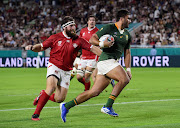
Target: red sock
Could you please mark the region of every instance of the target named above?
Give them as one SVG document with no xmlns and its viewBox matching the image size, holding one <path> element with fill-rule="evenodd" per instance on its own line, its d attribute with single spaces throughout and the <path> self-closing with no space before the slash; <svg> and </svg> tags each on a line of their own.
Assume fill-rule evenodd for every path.
<svg viewBox="0 0 180 128">
<path fill-rule="evenodd" d="M 85 91 L 89 90 L 90 89 L 90 85 L 91 85 L 90 81 L 87 83 L 85 83 Z"/>
<path fill-rule="evenodd" d="M 54 98 L 55 94 L 54 92 L 49 98 L 49 100 L 54 101 L 52 102 L 56 102 Z"/>
<path fill-rule="evenodd" d="M 85 85 L 85 80 L 83 76 L 83 79 L 77 80 L 80 82 Z"/>
<path fill-rule="evenodd" d="M 35 114 L 39 114 L 40 116 L 40 113 L 43 108 L 47 102 L 50 96 L 44 91 L 43 93 L 42 91 L 42 94 L 39 99 L 37 105 L 36 109 L 34 113 Z"/>
</svg>

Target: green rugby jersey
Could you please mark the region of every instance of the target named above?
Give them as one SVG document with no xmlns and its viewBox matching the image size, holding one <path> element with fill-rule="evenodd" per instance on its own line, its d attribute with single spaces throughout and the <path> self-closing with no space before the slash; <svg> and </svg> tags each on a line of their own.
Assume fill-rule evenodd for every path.
<svg viewBox="0 0 180 128">
<path fill-rule="evenodd" d="M 124 29 L 124 30 L 123 34 L 120 33 L 118 29 L 116 24 L 109 24 L 105 25 L 97 32 L 96 33 L 99 38 L 104 35 L 107 34 L 111 35 L 113 36 L 115 41 L 114 40 L 114 45 L 112 47 L 108 48 L 104 48 L 102 49 L 103 51 L 101 55 L 100 56 L 99 61 L 110 59 L 119 59 L 121 56 L 124 50 L 125 49 L 129 49 L 130 47 L 131 40 L 131 36 L 129 32 L 127 31 L 129 30 Z"/>
</svg>

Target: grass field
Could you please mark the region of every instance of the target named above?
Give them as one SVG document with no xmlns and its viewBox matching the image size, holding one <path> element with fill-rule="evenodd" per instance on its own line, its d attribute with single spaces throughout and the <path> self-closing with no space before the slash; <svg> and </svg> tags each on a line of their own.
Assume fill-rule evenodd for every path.
<svg viewBox="0 0 180 128">
<path fill-rule="evenodd" d="M 36 108 L 32 104 L 34 98 L 38 95 L 40 91 L 46 87 L 46 68 L 34 69 L 36 68 L 0 68 L 0 128 L 59 128 L 64 127 L 71 128 L 180 128 L 180 68 L 132 68 L 132 73 L 133 77 L 130 83 L 126 87 L 121 94 L 116 100 L 114 106 L 115 111 L 120 116 L 115 118 L 100 112 L 101 107 L 105 104 L 110 93 L 112 89 L 111 85 L 106 88 L 99 96 L 92 99 L 78 106 L 71 109 L 67 116 L 67 122 L 63 123 L 60 117 L 59 104 L 49 101 L 41 112 L 40 121 L 31 121 L 31 116 Z M 84 90 L 83 85 L 77 82 L 75 78 L 71 81 L 71 85 L 67 97 L 65 101 L 66 102 L 74 98 Z"/>
</svg>

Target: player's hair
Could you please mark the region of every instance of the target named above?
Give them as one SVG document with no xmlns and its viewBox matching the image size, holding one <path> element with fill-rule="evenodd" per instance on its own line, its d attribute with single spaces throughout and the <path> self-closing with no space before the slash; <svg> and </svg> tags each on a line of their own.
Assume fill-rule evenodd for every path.
<svg viewBox="0 0 180 128">
<path fill-rule="evenodd" d="M 122 16 L 123 18 L 128 15 L 129 15 L 129 11 L 125 9 L 120 9 L 122 10 L 117 11 L 116 17 L 116 21 L 118 21 Z"/>
<path fill-rule="evenodd" d="M 64 24 L 70 21 L 74 21 L 73 17 L 69 16 L 65 16 L 62 20 L 61 24 L 63 25 Z"/>
<path fill-rule="evenodd" d="M 88 18 L 87 22 L 90 18 L 95 18 L 96 21 L 96 17 L 93 15 L 89 15 Z"/>
</svg>

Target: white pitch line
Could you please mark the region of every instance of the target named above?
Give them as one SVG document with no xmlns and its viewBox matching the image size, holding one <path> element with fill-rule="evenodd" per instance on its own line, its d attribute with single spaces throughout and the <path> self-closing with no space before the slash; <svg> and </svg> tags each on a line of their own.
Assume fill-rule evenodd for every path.
<svg viewBox="0 0 180 128">
<path fill-rule="evenodd" d="M 127 102 L 115 103 L 113 104 L 130 104 L 143 103 L 157 102 L 163 101 L 161 102 L 166 101 L 180 101 L 180 99 L 165 99 L 163 100 L 157 100 L 143 101 Z M 1 111 L 14 111 L 23 110 L 36 109 L 34 108 L 22 108 L 18 109 L 10 109 L 0 110 Z M 102 105 L 100 106 L 104 105 L 104 103 L 102 104 L 92 104 L 78 105 L 79 106 L 97 106 Z M 60 108 L 58 107 L 43 107 L 46 108 Z"/>
<path fill-rule="evenodd" d="M 38 93 L 36 94 L 29 94 L 17 95 L 5 95 L 6 96 L 14 96 L 12 97 L 17 96 L 29 96 L 36 95 L 40 95 Z M 2 95 L 1 94 L 1 96 L 2 96 Z M 4 96 L 4 95 L 3 95 L 3 96 Z"/>
<path fill-rule="evenodd" d="M 129 91 L 134 90 L 132 91 L 136 90 L 140 90 L 138 89 L 134 89 L 126 88 L 128 89 L 124 89 L 128 91 L 131 90 Z"/>
<path fill-rule="evenodd" d="M 26 94 L 20 95 L 22 94 L 17 95 L 0 95 L 1 96 L 7 96 L 11 97 L 12 96 L 12 97 L 19 96 L 34 96 L 34 95 L 38 96 L 39 94 L 40 93 L 36 93 L 34 94 Z M 128 88 L 124 90 L 131 91 L 138 90 L 140 89 L 131 89 Z M 72 91 L 67 93 L 76 93 L 76 94 L 80 92 L 77 91 Z"/>
<path fill-rule="evenodd" d="M 38 96 L 40 94 L 38 93 L 34 94 L 26 94 L 20 95 L 22 94 L 17 95 L 0 95 L 1 96 L 7 96 L 11 97 L 12 96 L 12 97 L 19 96 L 35 96 L 33 95 Z M 74 91 L 72 92 L 67 92 L 70 93 L 80 93 L 78 91 Z"/>
</svg>

